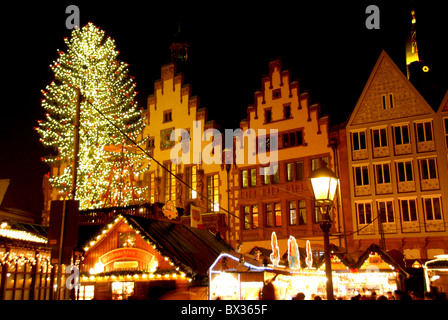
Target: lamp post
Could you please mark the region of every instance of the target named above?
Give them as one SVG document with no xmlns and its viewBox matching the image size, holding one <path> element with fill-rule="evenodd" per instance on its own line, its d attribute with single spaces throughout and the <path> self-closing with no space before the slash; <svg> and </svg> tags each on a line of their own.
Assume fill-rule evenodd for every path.
<svg viewBox="0 0 448 320">
<path fill-rule="evenodd" d="M 327 294 L 327 300 L 334 300 L 332 275 L 330 251 L 329 233 L 331 226 L 331 221 L 330 212 L 336 192 L 339 180 L 333 171 L 326 167 L 325 163 L 322 163 L 320 167 L 312 172 L 309 178 L 311 182 L 316 202 L 319 206 L 322 214 L 322 221 L 320 226 L 324 234 L 324 247 L 325 269 L 327 280 L 326 288 Z"/>
</svg>

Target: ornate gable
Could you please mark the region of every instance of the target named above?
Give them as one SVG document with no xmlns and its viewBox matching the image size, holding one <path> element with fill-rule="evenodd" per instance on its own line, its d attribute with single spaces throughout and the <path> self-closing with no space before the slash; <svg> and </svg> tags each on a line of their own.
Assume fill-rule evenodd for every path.
<svg viewBox="0 0 448 320">
<path fill-rule="evenodd" d="M 435 113 L 429 105 L 387 54 L 383 49 L 373 70 L 361 95 L 349 121 L 349 125 L 357 125 L 395 119 L 399 119 L 427 114 Z"/>
</svg>

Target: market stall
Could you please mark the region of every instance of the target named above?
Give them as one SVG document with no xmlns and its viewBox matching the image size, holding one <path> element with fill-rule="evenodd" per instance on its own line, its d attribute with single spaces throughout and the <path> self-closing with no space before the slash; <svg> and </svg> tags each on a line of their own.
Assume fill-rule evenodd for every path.
<svg viewBox="0 0 448 320">
<path fill-rule="evenodd" d="M 77 297 L 79 299 L 115 300 L 138 299 L 157 299 L 167 292 L 185 293 L 179 299 L 187 297 L 206 298 L 207 285 L 201 286 L 202 282 L 207 276 L 208 269 L 222 251 L 229 250 L 228 246 L 220 239 L 207 230 L 192 228 L 181 224 L 122 214 L 114 217 L 85 241 L 81 246 L 84 253 L 81 265 L 81 281 Z M 196 284 L 197 291 L 192 294 L 192 284 Z"/>
<path fill-rule="evenodd" d="M 300 292 L 304 294 L 306 300 L 311 300 L 317 295 L 324 299 L 326 298 L 326 285 L 327 281 L 323 259 L 313 259 L 316 255 L 312 253 L 311 247 L 294 249 L 294 240 L 287 253 L 281 258 L 272 251 L 262 248 L 256 247 L 247 254 L 232 252 L 223 252 L 211 266 L 209 272 L 209 299 L 236 300 L 255 300 L 260 299 L 262 289 L 265 284 L 270 283 L 274 285 L 276 299 L 287 300 L 293 299 Z M 401 288 L 402 279 L 408 275 L 401 265 L 379 247 L 372 244 L 366 251 L 361 253 L 357 259 L 348 253 L 342 253 L 333 246 L 331 255 L 334 292 L 336 298 L 349 299 L 359 294 L 368 298 L 374 291 L 378 296 Z"/>
</svg>

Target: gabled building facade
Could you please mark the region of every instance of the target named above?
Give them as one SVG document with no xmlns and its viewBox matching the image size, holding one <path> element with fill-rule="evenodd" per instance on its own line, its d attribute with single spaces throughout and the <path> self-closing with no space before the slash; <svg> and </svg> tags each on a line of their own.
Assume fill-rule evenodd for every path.
<svg viewBox="0 0 448 320">
<path fill-rule="evenodd" d="M 356 249 L 363 250 L 373 243 L 379 243 L 385 249 L 395 249 L 403 252 L 406 259 L 431 258 L 435 255 L 448 252 L 448 238 L 446 223 L 448 215 L 446 165 L 446 147 L 442 144 L 444 137 L 436 113 L 413 86 L 384 50 L 380 55 L 347 124 L 348 163 L 350 184 L 351 210 L 353 216 L 354 244 Z"/>
<path fill-rule="evenodd" d="M 313 240 L 313 249 L 322 245 L 322 232 L 320 228 L 321 216 L 320 211 L 316 210 L 311 184 L 307 179 L 311 172 L 319 167 L 322 162 L 335 172 L 335 160 L 329 137 L 329 117 L 321 116 L 319 104 L 311 104 L 309 94 L 301 91 L 297 81 L 291 81 L 289 71 L 282 69 L 282 63 L 279 59 L 269 62 L 269 75 L 262 77 L 262 90 L 254 94 L 254 104 L 247 109 L 247 118 L 240 123 L 241 131 L 246 132 L 251 129 L 257 137 L 257 144 L 253 151 L 257 155 L 256 162 L 245 161 L 234 166 L 232 178 L 233 212 L 237 218 L 231 220 L 231 240 L 241 244 L 240 252 L 247 252 L 256 246 L 271 248 L 270 240 L 272 232 L 276 232 L 281 253 L 286 252 L 288 236 L 295 236 L 300 247 L 305 247 L 305 240 Z M 268 159 L 273 160 L 273 149 L 277 149 L 277 160 L 264 165 L 260 160 L 265 152 Z M 334 230 L 339 230 L 343 225 L 335 213 Z M 244 143 L 235 142 L 235 151 L 245 147 Z M 277 139 L 271 135 L 277 131 Z"/>
<path fill-rule="evenodd" d="M 191 95 L 191 86 L 184 83 L 183 73 L 176 73 L 176 63 L 172 62 L 161 67 L 161 79 L 155 81 L 153 94 L 148 97 L 147 112 L 147 125 L 143 133 L 144 137 L 149 137 L 146 149 L 155 160 L 151 161 L 149 170 L 139 182 L 148 187 L 146 196 L 147 202 L 165 204 L 170 200 L 176 208 L 183 210 L 185 223 L 190 224 L 190 219 L 186 216 L 190 214 L 191 205 L 199 208 L 202 215 L 204 227 L 225 237 L 227 228 L 225 222 L 226 214 L 221 208 L 227 208 L 226 186 L 226 173 L 221 164 L 222 156 L 222 149 L 220 144 L 216 143 L 220 135 L 215 122 L 207 120 L 207 108 L 199 108 L 199 98 Z M 171 133 L 178 135 L 175 139 L 171 139 Z"/>
</svg>

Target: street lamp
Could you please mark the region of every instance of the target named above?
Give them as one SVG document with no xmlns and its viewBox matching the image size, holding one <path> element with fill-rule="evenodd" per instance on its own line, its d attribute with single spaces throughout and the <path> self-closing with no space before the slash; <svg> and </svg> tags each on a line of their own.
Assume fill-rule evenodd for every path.
<svg viewBox="0 0 448 320">
<path fill-rule="evenodd" d="M 331 221 L 330 212 L 335 196 L 339 180 L 333 171 L 326 167 L 326 163 L 322 163 L 320 167 L 312 172 L 309 178 L 311 182 L 316 202 L 319 206 L 322 214 L 322 221 L 320 226 L 324 234 L 324 245 L 325 269 L 327 280 L 326 288 L 327 294 L 327 300 L 334 300 L 332 275 L 330 251 L 329 233 L 331 226 Z"/>
</svg>

